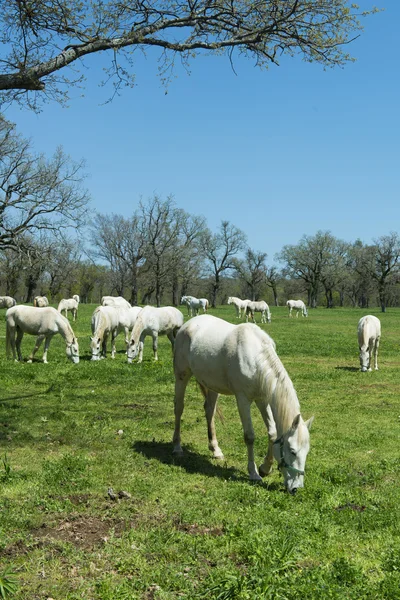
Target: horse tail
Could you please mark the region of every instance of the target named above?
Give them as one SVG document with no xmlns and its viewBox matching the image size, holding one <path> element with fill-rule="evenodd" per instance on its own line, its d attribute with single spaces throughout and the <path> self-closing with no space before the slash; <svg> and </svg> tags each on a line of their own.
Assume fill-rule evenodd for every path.
<svg viewBox="0 0 400 600">
<path fill-rule="evenodd" d="M 37 298 L 35 297 L 33 301 L 33 306 L 36 307 L 37 307 Z"/>
<path fill-rule="evenodd" d="M 6 321 L 6 354 L 7 358 L 9 357 L 11 346 L 11 326 L 8 318 Z"/>
<path fill-rule="evenodd" d="M 205 304 L 205 311 L 207 311 L 209 307 L 209 303 L 208 299 L 206 299 Z"/>
</svg>

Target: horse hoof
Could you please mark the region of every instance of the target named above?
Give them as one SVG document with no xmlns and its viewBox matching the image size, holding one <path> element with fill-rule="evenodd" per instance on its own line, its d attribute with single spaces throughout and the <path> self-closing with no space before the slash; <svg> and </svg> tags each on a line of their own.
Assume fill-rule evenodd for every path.
<svg viewBox="0 0 400 600">
<path fill-rule="evenodd" d="M 180 457 L 184 454 L 182 449 L 180 448 L 176 449 L 174 448 L 172 452 L 173 455 L 176 456 Z"/>
<path fill-rule="evenodd" d="M 260 466 L 259 469 L 259 474 L 262 478 L 267 476 L 271 474 L 272 470 L 272 465 L 267 472 L 265 471 L 264 470 L 262 466 Z"/>
<path fill-rule="evenodd" d="M 262 482 L 262 477 L 256 473 L 249 476 L 250 480 L 250 481 L 261 482 Z"/>
<path fill-rule="evenodd" d="M 28 359 L 27 362 L 28 363 L 32 363 L 33 362 L 32 359 Z"/>
</svg>

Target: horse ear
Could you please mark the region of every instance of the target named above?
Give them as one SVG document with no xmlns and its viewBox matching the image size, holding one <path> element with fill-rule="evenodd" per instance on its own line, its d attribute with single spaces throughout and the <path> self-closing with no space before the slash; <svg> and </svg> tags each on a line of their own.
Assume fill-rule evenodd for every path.
<svg viewBox="0 0 400 600">
<path fill-rule="evenodd" d="M 101 339 L 99 337 L 98 339 L 98 343 L 101 343 Z"/>
<path fill-rule="evenodd" d="M 296 430 L 300 422 L 301 417 L 300 412 L 294 419 L 291 428 L 294 432 Z"/>
<path fill-rule="evenodd" d="M 314 420 L 314 416 L 313 416 L 305 422 L 305 424 L 310 431 L 312 424 Z"/>
</svg>

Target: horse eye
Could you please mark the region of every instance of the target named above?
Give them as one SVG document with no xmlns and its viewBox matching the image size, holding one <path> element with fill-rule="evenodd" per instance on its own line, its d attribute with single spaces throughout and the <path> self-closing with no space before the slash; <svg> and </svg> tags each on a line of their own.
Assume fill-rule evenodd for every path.
<svg viewBox="0 0 400 600">
<path fill-rule="evenodd" d="M 294 456 L 298 455 L 296 454 L 298 453 L 292 450 L 290 450 L 290 453 Z"/>
</svg>

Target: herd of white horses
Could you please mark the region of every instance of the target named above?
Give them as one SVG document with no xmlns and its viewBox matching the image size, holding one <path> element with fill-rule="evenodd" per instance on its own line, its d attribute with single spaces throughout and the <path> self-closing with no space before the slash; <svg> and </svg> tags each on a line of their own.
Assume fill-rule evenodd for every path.
<svg viewBox="0 0 400 600">
<path fill-rule="evenodd" d="M 142 361 L 144 340 L 148 336 L 152 336 L 154 357 L 157 361 L 158 335 L 166 335 L 170 341 L 174 356 L 175 394 L 175 427 L 173 437 L 173 452 L 178 455 L 182 454 L 180 431 L 186 386 L 193 375 L 204 397 L 204 405 L 207 423 L 209 447 L 215 458 L 224 458 L 216 437 L 214 418 L 219 394 L 235 395 L 248 453 L 248 472 L 251 480 L 259 480 L 271 472 L 273 459 L 277 460 L 287 490 L 292 493 L 304 485 L 304 468 L 310 444 L 309 432 L 313 419 L 303 420 L 297 395 L 291 380 L 277 354 L 274 341 L 265 331 L 256 325 L 255 313 L 261 313 L 261 323 L 271 323 L 271 313 L 267 303 L 229 297 L 227 303 L 235 306 L 237 318 L 245 317 L 246 322 L 235 325 L 217 317 L 205 314 L 209 306 L 208 299 L 185 295 L 180 303 L 186 305 L 190 319 L 185 323 L 182 312 L 174 307 L 133 307 L 122 297 L 104 296 L 92 315 L 90 344 L 92 361 L 106 357 L 108 339 L 111 343 L 111 358 L 116 357 L 115 339 L 122 330 L 125 335 L 127 362 Z M 6 344 L 7 356 L 11 350 L 15 360 L 22 361 L 21 344 L 24 333 L 36 335 L 36 342 L 27 362 L 32 362 L 35 354 L 44 340 L 43 362 L 47 364 L 47 353 L 52 337 L 59 333 L 65 341 L 67 357 L 74 363 L 79 363 L 79 345 L 68 318 L 68 310 L 76 321 L 80 297 L 76 295 L 71 298 L 61 300 L 56 311 L 45 296 L 36 296 L 32 306 L 19 305 L 9 296 L 0 297 L 0 308 L 6 308 Z M 372 361 L 376 370 L 381 329 L 379 319 L 370 314 L 361 318 L 358 324 L 359 355 L 361 371 L 372 371 Z M 254 458 L 254 432 L 250 410 L 253 400 L 257 406 L 265 423 L 269 438 L 268 450 L 262 465 L 257 469 Z M 289 318 L 296 310 L 296 315 L 308 316 L 306 305 L 300 300 L 288 300 Z"/>
</svg>

